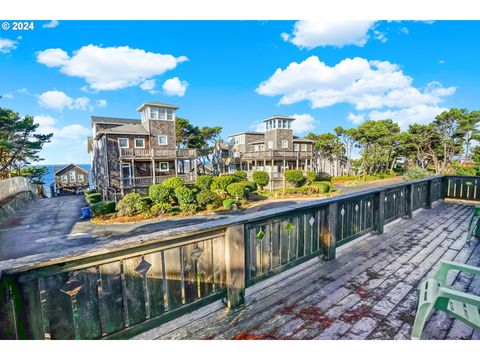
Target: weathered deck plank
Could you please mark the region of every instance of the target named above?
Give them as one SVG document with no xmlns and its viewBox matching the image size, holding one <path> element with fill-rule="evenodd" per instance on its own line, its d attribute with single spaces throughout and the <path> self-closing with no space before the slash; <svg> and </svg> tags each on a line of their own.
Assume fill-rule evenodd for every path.
<svg viewBox="0 0 480 360">
<path fill-rule="evenodd" d="M 385 227 L 384 234 L 379 236 L 369 235 L 339 248 L 335 260 L 327 262 L 314 259 L 253 286 L 246 290 L 245 307 L 230 312 L 219 302 L 213 304 L 140 335 L 135 338 L 182 339 L 227 339 L 251 337 L 270 339 L 398 339 L 409 338 L 414 317 L 419 284 L 434 271 L 441 258 L 480 266 L 480 242 L 473 238 L 469 245 L 465 241 L 465 234 L 471 206 L 452 203 L 439 203 L 431 210 L 419 210 L 411 220 L 400 220 Z M 435 312 L 425 328 L 424 338 L 478 338 L 480 334 L 439 312 Z M 467 275 L 449 274 L 449 280 L 458 290 L 480 293 L 480 279 Z"/>
</svg>

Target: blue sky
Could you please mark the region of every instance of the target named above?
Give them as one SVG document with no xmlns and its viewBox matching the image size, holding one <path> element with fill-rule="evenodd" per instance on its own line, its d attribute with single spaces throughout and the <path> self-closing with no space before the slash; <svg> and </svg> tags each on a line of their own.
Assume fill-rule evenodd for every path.
<svg viewBox="0 0 480 360">
<path fill-rule="evenodd" d="M 241 131 L 257 129 L 259 121 L 274 114 L 297 115 L 295 131 L 299 135 L 332 131 L 338 124 L 346 127 L 355 126 L 367 119 L 393 118 L 405 129 L 410 123 L 431 121 L 439 112 L 452 107 L 480 108 L 477 86 L 480 82 L 477 45 L 480 41 L 480 22 L 454 21 L 416 22 L 332 21 L 328 22 L 262 21 L 64 21 L 56 22 L 36 21 L 34 31 L 0 30 L 0 106 L 10 108 L 20 113 L 35 116 L 41 130 L 54 132 L 54 140 L 42 152 L 46 163 L 88 163 L 85 141 L 91 131 L 90 116 L 139 117 L 136 108 L 144 101 L 161 101 L 180 106 L 177 116 L 185 117 L 198 126 L 223 126 L 223 136 Z"/>
</svg>

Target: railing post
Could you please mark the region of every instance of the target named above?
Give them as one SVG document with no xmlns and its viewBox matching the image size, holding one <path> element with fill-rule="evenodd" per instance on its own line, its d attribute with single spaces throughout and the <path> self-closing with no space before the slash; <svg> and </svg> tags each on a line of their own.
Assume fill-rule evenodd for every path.
<svg viewBox="0 0 480 360">
<path fill-rule="evenodd" d="M 374 206 L 375 231 L 375 233 L 379 235 L 383 234 L 384 230 L 385 208 L 385 191 L 381 191 L 375 195 Z"/>
<path fill-rule="evenodd" d="M 433 188 L 432 190 L 433 185 L 433 181 L 432 180 L 428 180 L 427 182 L 426 191 L 426 202 L 424 208 L 429 209 L 433 208 L 432 207 L 432 200 Z"/>
<path fill-rule="evenodd" d="M 406 198 L 406 218 L 411 219 L 413 215 L 413 205 L 414 207 L 413 200 L 414 190 L 414 186 L 413 184 L 409 184 L 407 185 Z"/>
<path fill-rule="evenodd" d="M 322 239 L 322 244 L 324 251 L 323 259 L 328 261 L 335 259 L 336 255 L 336 246 L 337 238 L 338 230 L 337 232 L 338 217 L 338 204 L 339 203 L 335 202 L 328 205 L 327 211 L 327 215 L 325 218 L 324 228 Z"/>
<path fill-rule="evenodd" d="M 226 273 L 227 305 L 230 309 L 244 304 L 246 268 L 245 267 L 245 250 L 244 225 L 235 225 L 227 228 L 225 236 L 225 251 Z"/>
</svg>

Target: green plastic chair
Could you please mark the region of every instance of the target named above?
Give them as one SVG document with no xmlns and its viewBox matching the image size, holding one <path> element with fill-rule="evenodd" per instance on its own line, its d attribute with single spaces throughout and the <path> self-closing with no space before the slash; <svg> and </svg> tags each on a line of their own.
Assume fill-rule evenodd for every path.
<svg viewBox="0 0 480 360">
<path fill-rule="evenodd" d="M 455 270 L 471 273 L 475 275 L 480 275 L 480 268 L 464 264 L 441 260 L 440 265 L 433 278 L 429 279 L 422 283 L 419 296 L 417 311 L 413 328 L 411 338 L 416 340 L 420 339 L 426 322 L 434 309 L 440 310 L 474 328 L 480 331 L 480 297 L 475 295 L 465 293 L 451 288 L 447 286 L 446 281 L 448 271 Z"/>
<path fill-rule="evenodd" d="M 480 205 L 475 205 L 475 207 L 470 220 L 469 225 L 466 241 L 468 243 L 469 243 L 473 234 L 475 233 L 475 236 L 480 236 L 480 225 L 479 227 L 480 221 Z"/>
</svg>

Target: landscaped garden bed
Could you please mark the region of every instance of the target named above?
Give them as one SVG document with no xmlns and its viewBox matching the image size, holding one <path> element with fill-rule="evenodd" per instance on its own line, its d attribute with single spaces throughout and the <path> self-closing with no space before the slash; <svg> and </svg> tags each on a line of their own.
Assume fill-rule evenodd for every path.
<svg viewBox="0 0 480 360">
<path fill-rule="evenodd" d="M 93 222 L 106 224 L 148 221 L 154 221 L 169 218 L 214 214 L 252 207 L 267 199 L 318 198 L 332 195 L 333 184 L 326 181 L 318 181 L 314 174 L 308 173 L 305 177 L 301 171 L 291 170 L 286 172 L 285 176 L 287 187 L 278 190 L 268 191 L 263 189 L 269 182 L 268 173 L 260 171 L 253 173 L 253 181 L 248 181 L 246 172 L 239 171 L 232 175 L 213 176 L 207 175 L 199 175 L 194 185 L 186 185 L 180 177 L 171 177 L 161 184 L 150 185 L 147 197 L 134 193 L 127 194 L 116 204 L 110 201 L 102 202 L 100 194 L 88 190 L 85 196 L 94 216 Z"/>
</svg>

